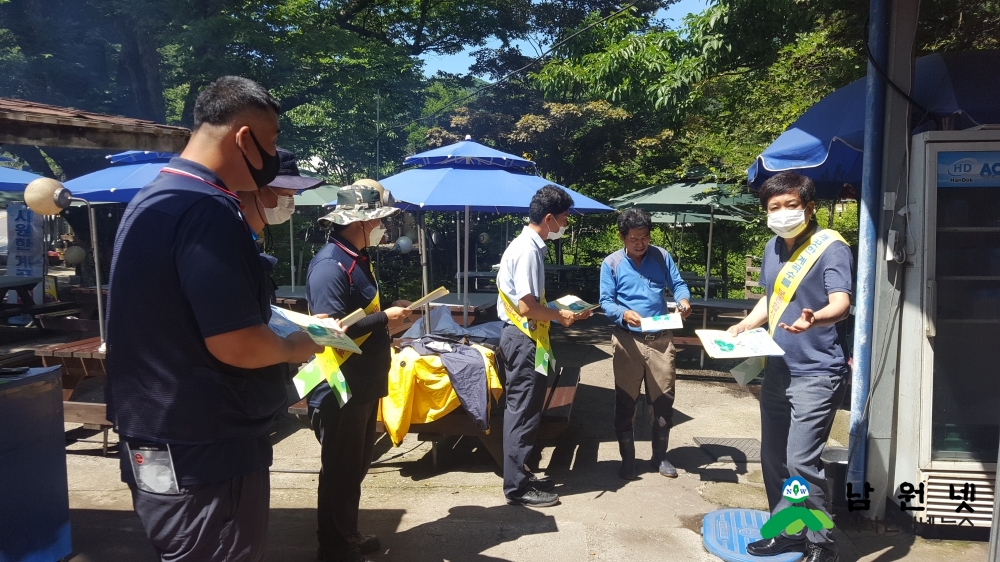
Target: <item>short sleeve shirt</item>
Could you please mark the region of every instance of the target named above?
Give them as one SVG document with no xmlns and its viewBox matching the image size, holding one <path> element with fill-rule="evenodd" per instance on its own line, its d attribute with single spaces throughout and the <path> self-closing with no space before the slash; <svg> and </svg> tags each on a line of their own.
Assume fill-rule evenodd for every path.
<svg viewBox="0 0 1000 562">
<path fill-rule="evenodd" d="M 842 375 L 849 371 L 847 362 L 849 355 L 845 320 L 834 325 L 813 327 L 803 333 L 793 334 L 781 328 L 774 330 L 774 340 L 785 352 L 785 356 L 768 358 L 767 370 L 779 369 L 788 371 L 794 376 Z M 831 243 L 802 280 L 779 321 L 790 325 L 800 317 L 804 307 L 817 312 L 829 304 L 829 294 L 837 292 L 851 294 L 853 287 L 853 259 L 849 246 L 837 241 Z M 789 251 L 783 239 L 775 236 L 766 244 L 762 264 L 760 280 L 769 301 L 772 296 L 775 283 L 781 270 L 793 252 L 802 244 L 808 242 L 808 238 Z"/>
<path fill-rule="evenodd" d="M 521 234 L 510 243 L 502 256 L 497 277 L 497 287 L 516 305 L 524 296 L 531 295 L 541 302 L 545 284 L 544 259 L 547 250 L 545 242 L 534 230 L 525 226 Z M 506 312 L 502 299 L 498 296 L 497 304 L 498 316 L 501 321 L 512 323 Z"/>
<path fill-rule="evenodd" d="M 107 414 L 124 440 L 170 444 L 179 482 L 183 487 L 216 482 L 267 468 L 271 462 L 270 427 L 286 400 L 281 366 L 245 370 L 222 363 L 207 350 L 205 338 L 267 323 L 270 315 L 268 278 L 249 228 L 242 216 L 238 198 L 227 192 L 220 178 L 205 166 L 175 157 L 158 177 L 135 196 L 123 216 L 116 239 L 108 302 Z M 242 393 L 255 392 L 254 396 L 223 404 L 225 412 L 213 400 L 220 384 L 234 385 Z M 134 479 L 126 454 L 122 455 L 122 480 L 128 483 Z"/>
</svg>

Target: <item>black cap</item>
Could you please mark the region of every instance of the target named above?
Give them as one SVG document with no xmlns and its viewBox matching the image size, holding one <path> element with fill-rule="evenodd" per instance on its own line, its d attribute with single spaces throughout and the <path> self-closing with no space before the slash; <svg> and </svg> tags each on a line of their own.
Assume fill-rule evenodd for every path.
<svg viewBox="0 0 1000 562">
<path fill-rule="evenodd" d="M 293 152 L 281 148 L 277 148 L 277 155 L 279 159 L 279 169 L 277 177 L 268 185 L 272 187 L 302 191 L 321 186 L 325 181 L 320 179 L 301 176 L 297 164 L 297 158 Z"/>
</svg>

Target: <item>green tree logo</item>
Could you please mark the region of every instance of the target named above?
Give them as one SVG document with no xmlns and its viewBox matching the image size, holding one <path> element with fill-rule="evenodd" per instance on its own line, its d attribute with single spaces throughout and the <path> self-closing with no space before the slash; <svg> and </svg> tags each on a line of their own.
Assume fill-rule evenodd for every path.
<svg viewBox="0 0 1000 562">
<path fill-rule="evenodd" d="M 790 535 L 798 534 L 805 528 L 814 531 L 819 531 L 823 529 L 831 529 L 835 526 L 833 522 L 823 511 L 816 509 L 810 509 L 801 505 L 809 495 L 808 485 L 804 479 L 796 476 L 786 480 L 783 487 L 783 498 L 794 504 L 774 514 L 761 528 L 761 534 L 764 539 L 769 539 L 777 536 L 783 531 Z"/>
</svg>

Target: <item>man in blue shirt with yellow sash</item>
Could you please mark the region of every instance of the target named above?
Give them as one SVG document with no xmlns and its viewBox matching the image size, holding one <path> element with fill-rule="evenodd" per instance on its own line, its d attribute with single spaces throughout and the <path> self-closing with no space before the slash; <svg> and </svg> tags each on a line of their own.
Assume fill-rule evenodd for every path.
<svg viewBox="0 0 1000 562">
<path fill-rule="evenodd" d="M 767 323 L 772 337 L 785 353 L 784 357 L 769 357 L 766 362 L 760 400 L 762 435 L 762 470 L 770 509 L 773 514 L 791 505 L 781 492 L 784 481 L 793 475 L 805 479 L 810 489 L 806 507 L 825 511 L 826 482 L 821 456 L 830 432 L 836 410 L 843 401 L 849 372 L 845 321 L 848 315 L 853 284 L 853 262 L 850 248 L 836 231 L 820 229 L 815 220 L 815 188 L 811 180 L 795 172 L 783 172 L 767 180 L 760 189 L 759 197 L 767 213 L 769 227 L 778 235 L 765 245 L 760 281 L 766 295 L 746 318 L 729 330 L 734 335 Z M 748 544 L 747 553 L 756 556 L 770 556 L 790 551 L 805 552 L 804 562 L 835 562 L 838 557 L 830 528 L 819 531 L 806 530 L 794 536 L 782 535 Z"/>
<path fill-rule="evenodd" d="M 675 394 L 675 349 L 671 330 L 642 332 L 641 320 L 669 313 L 664 291 L 669 289 L 683 318 L 691 314 L 689 289 L 681 277 L 673 260 L 664 249 L 650 244 L 651 215 L 641 208 L 629 208 L 620 214 L 617 226 L 624 248 L 606 257 L 601 268 L 600 303 L 606 315 L 616 326 L 613 336 L 613 366 L 616 396 L 614 426 L 622 459 L 619 476 L 627 480 L 636 480 L 634 433 L 636 403 L 643 380 L 654 415 L 652 434 L 652 468 L 665 477 L 674 478 L 678 476 L 676 469 L 666 458 Z"/>
<path fill-rule="evenodd" d="M 544 293 L 546 240 L 556 240 L 563 235 L 573 201 L 566 191 L 554 185 L 546 185 L 533 196 L 529 210 L 530 222 L 503 253 L 497 277 L 499 319 L 504 322 L 500 344 L 506 374 L 503 446 L 504 450 L 504 492 L 508 504 L 544 507 L 559 504 L 558 496 L 545 490 L 553 485 L 547 478 L 538 478 L 528 470 L 526 463 L 534 447 L 553 356 L 549 336 L 550 322 L 557 322 L 567 327 L 590 316 L 590 310 L 579 314 L 547 307 Z"/>
</svg>

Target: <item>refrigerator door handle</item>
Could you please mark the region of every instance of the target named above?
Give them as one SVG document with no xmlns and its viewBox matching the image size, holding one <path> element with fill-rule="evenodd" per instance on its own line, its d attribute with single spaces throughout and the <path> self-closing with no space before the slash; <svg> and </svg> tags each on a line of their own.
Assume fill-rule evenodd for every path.
<svg viewBox="0 0 1000 562">
<path fill-rule="evenodd" d="M 929 338 L 936 337 L 936 282 L 933 278 L 926 281 L 925 294 L 925 335 Z"/>
</svg>

